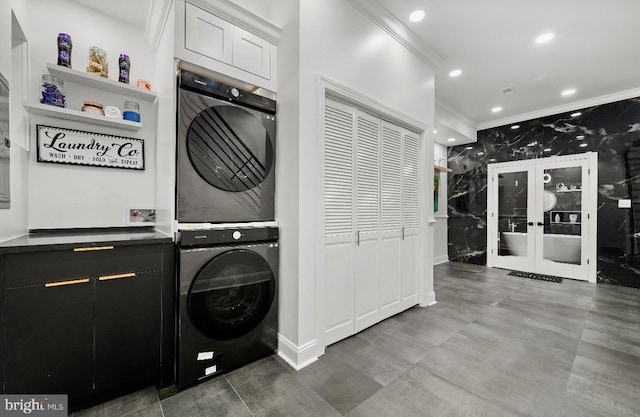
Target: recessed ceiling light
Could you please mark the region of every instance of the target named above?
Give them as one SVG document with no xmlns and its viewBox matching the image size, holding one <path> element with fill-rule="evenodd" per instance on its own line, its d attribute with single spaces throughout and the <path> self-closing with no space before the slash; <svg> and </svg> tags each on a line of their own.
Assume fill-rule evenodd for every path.
<svg viewBox="0 0 640 417">
<path fill-rule="evenodd" d="M 579 140 L 581 140 L 585 139 L 585 136 L 584 135 L 579 135 L 575 137 Z"/>
<path fill-rule="evenodd" d="M 465 149 L 470 150 L 474 148 L 471 146 L 467 146 Z"/>
<path fill-rule="evenodd" d="M 587 143 L 583 143 L 578 146 L 582 147 L 586 147 L 589 145 Z"/>
<path fill-rule="evenodd" d="M 434 128 L 433 133 L 436 134 L 437 132 L 436 128 L 435 130 Z"/>
<path fill-rule="evenodd" d="M 580 112 L 575 112 L 576 113 L 573 113 L 569 116 L 576 118 L 574 117 L 578 117 L 582 115 L 582 113 Z"/>
<path fill-rule="evenodd" d="M 552 40 L 555 36 L 555 34 L 553 33 L 546 33 L 537 37 L 535 41 L 536 43 L 541 44 L 546 43 Z"/>
<path fill-rule="evenodd" d="M 493 108 L 490 110 L 494 113 L 497 113 L 502 111 L 503 110 L 502 107 L 498 106 Z"/>
<path fill-rule="evenodd" d="M 546 148 L 542 151 L 546 152 L 550 152 L 551 150 L 551 148 Z"/>
<path fill-rule="evenodd" d="M 490 162 L 494 162 L 497 160 L 494 158 L 490 158 L 489 160 Z"/>
<path fill-rule="evenodd" d="M 447 139 L 448 142 L 455 142 L 456 140 L 456 139 L 452 137 L 452 138 Z"/>
<path fill-rule="evenodd" d="M 484 154 L 484 152 L 479 152 L 478 151 L 477 156 L 483 156 Z"/>
<path fill-rule="evenodd" d="M 456 69 L 452 71 L 449 74 L 450 77 L 457 77 L 461 75 L 462 71 L 460 69 Z"/>
<path fill-rule="evenodd" d="M 567 89 L 563 91 L 562 91 L 561 95 L 566 97 L 569 96 L 570 96 L 576 93 L 576 89 L 572 88 L 568 89 Z"/>
<path fill-rule="evenodd" d="M 425 13 L 424 10 L 419 10 L 421 9 L 413 11 L 410 15 L 409 18 L 410 21 L 415 23 L 420 21 L 425 17 Z"/>
<path fill-rule="evenodd" d="M 512 124 L 511 129 L 516 130 L 514 129 L 519 129 L 520 127 L 520 125 L 513 125 Z"/>
</svg>

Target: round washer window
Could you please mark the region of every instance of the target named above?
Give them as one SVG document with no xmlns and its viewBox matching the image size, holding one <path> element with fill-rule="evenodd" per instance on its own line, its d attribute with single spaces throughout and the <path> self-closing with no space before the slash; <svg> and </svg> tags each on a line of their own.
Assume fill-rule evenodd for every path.
<svg viewBox="0 0 640 417">
<path fill-rule="evenodd" d="M 207 336 L 219 340 L 229 340 L 245 335 L 259 325 L 269 311 L 275 296 L 275 277 L 269 265 L 263 257 L 252 251 L 244 249 L 227 251 L 209 261 L 197 274 L 191 286 L 188 297 L 188 309 L 190 318 L 195 327 Z"/>
<path fill-rule="evenodd" d="M 272 167 L 274 154 L 271 139 L 268 133 L 258 118 L 243 108 L 229 105 L 211 106 L 200 113 L 192 120 L 188 130 L 186 143 L 188 156 L 196 172 L 209 184 L 219 189 L 234 192 L 246 191 L 260 185 L 268 175 Z"/>
</svg>

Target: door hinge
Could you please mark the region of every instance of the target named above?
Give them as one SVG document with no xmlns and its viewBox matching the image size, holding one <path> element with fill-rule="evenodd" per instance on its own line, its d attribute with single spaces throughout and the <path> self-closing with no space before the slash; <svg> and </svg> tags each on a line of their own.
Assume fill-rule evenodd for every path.
<svg viewBox="0 0 640 417">
<path fill-rule="evenodd" d="M 588 175 L 590 175 L 590 171 L 592 170 L 588 169 Z"/>
<path fill-rule="evenodd" d="M 590 219 L 590 215 L 591 214 L 587 213 L 587 219 Z"/>
<path fill-rule="evenodd" d="M 590 260 L 588 258 L 587 260 L 587 264 L 590 264 Z"/>
</svg>

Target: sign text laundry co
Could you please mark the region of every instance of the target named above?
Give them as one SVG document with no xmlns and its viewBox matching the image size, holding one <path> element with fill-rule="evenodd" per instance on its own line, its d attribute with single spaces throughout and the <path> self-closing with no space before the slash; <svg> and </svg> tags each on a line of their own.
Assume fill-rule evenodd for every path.
<svg viewBox="0 0 640 417">
<path fill-rule="evenodd" d="M 131 169 L 144 170 L 144 141 L 140 139 L 109 135 L 41 125 L 37 125 L 37 162 L 47 162 Z"/>
</svg>

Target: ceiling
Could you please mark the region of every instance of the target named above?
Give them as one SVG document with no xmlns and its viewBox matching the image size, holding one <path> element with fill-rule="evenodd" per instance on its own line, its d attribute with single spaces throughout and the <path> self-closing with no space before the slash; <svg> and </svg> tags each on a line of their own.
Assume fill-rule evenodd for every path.
<svg viewBox="0 0 640 417">
<path fill-rule="evenodd" d="M 148 17 L 153 0 L 113 0 L 109 1 L 99 0 L 71 0 L 77 3 L 118 19 L 143 29 L 146 27 Z"/>
<path fill-rule="evenodd" d="M 640 37 L 640 1 L 636 0 L 483 0 L 379 0 L 377 1 L 443 60 L 436 73 L 436 97 L 449 105 L 481 129 L 576 109 L 597 103 L 616 100 L 625 93 L 640 96 L 640 49 L 637 44 Z M 422 8 L 427 14 L 422 21 L 415 23 L 409 21 L 410 12 Z M 534 39 L 546 32 L 554 33 L 555 37 L 546 44 L 537 44 Z M 449 77 L 449 71 L 461 68 L 462 74 L 456 78 Z M 565 97 L 560 93 L 567 89 L 576 89 L 575 94 Z M 492 107 L 502 107 L 502 111 L 493 114 Z M 502 93 L 505 88 L 513 89 L 510 95 Z"/>
<path fill-rule="evenodd" d="M 632 0 L 447 0 L 346 0 L 372 10 L 374 14 L 383 14 L 381 21 L 390 18 L 394 21 L 390 27 L 397 31 L 410 31 L 410 38 L 427 52 L 422 56 L 431 57 L 436 70 L 436 96 L 439 103 L 474 128 L 482 129 L 576 109 L 619 99 L 640 96 L 640 49 L 637 44 L 640 37 L 640 0 Z M 79 3 L 142 28 L 146 26 L 151 7 L 156 0 L 111 0 L 73 0 Z M 409 13 L 422 8 L 427 14 L 421 22 L 409 22 Z M 547 44 L 536 44 L 535 37 L 548 32 L 556 34 Z M 462 69 L 462 74 L 455 79 L 447 75 L 454 69 Z M 571 87 L 576 93 L 565 98 L 560 92 Z M 502 107 L 501 112 L 493 113 L 491 108 Z M 511 94 L 504 94 L 503 89 L 511 89 Z"/>
</svg>

